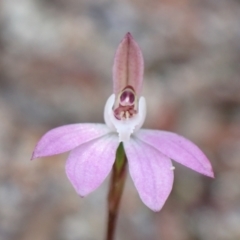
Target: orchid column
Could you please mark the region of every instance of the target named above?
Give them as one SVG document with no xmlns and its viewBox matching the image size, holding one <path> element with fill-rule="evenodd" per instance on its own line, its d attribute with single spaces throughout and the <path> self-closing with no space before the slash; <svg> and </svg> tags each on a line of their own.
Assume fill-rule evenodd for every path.
<svg viewBox="0 0 240 240">
<path fill-rule="evenodd" d="M 104 114 L 105 124 L 100 124 L 84 123 L 67 125 L 53 129 L 45 134 L 38 143 L 33 154 L 32 159 L 61 153 L 72 150 L 71 151 L 66 163 L 66 174 L 78 194 L 83 197 L 87 195 L 99 187 L 113 169 L 108 199 L 109 219 L 108 223 L 107 240 L 113 239 L 116 220 L 120 201 L 126 175 L 126 164 L 128 163 L 130 175 L 138 192 L 140 197 L 144 204 L 154 211 L 158 211 L 162 208 L 172 189 L 174 175 L 172 163 L 171 159 L 176 161 L 195 171 L 210 177 L 214 176 L 210 162 L 204 154 L 195 144 L 181 136 L 171 132 L 156 130 L 141 129 L 146 116 L 146 105 L 145 98 L 141 96 L 142 83 L 143 77 L 143 57 L 140 49 L 130 33 L 127 33 L 117 49 L 114 61 L 113 70 L 113 93 L 108 99 L 105 106 Z"/>
</svg>

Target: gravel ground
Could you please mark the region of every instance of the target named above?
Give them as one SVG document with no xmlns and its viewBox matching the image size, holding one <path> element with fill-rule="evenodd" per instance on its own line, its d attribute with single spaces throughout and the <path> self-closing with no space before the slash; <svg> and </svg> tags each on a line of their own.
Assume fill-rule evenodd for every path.
<svg viewBox="0 0 240 240">
<path fill-rule="evenodd" d="M 236 0 L 139 0 L 108 1 L 78 0 L 0 0 L 0 240 L 95 240 L 104 239 L 106 216 L 106 198 L 108 186 L 108 180 L 96 191 L 82 200 L 76 193 L 66 177 L 64 167 L 67 154 L 31 161 L 32 150 L 41 136 L 51 128 L 66 124 L 81 122 L 103 122 L 103 110 L 106 99 L 112 92 L 111 71 L 115 49 L 126 32 L 130 31 L 141 47 L 145 61 L 145 78 L 143 95 L 147 98 L 148 112 L 144 127 L 174 131 L 192 140 L 204 151 L 211 161 L 215 174 L 215 179 L 208 178 L 176 164 L 174 188 L 164 208 L 158 213 L 152 212 L 141 202 L 131 180 L 128 179 L 122 201 L 116 240 L 130 239 L 135 240 L 240 240 L 240 64 L 240 1 Z"/>
</svg>

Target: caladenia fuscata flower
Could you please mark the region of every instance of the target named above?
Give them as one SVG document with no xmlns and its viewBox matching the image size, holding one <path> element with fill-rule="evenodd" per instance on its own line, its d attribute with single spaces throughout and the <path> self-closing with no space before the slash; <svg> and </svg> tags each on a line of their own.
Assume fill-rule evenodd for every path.
<svg viewBox="0 0 240 240">
<path fill-rule="evenodd" d="M 181 136 L 171 132 L 156 130 L 141 129 L 146 116 L 146 104 L 145 99 L 141 94 L 143 75 L 143 59 L 141 51 L 138 45 L 133 38 L 128 32 L 117 49 L 114 61 L 113 70 L 113 93 L 108 99 L 105 106 L 104 114 L 105 124 L 100 124 L 84 123 L 67 125 L 56 128 L 46 133 L 37 144 L 33 154 L 33 159 L 62 153 L 67 151 L 71 151 L 66 163 L 66 173 L 70 181 L 77 192 L 81 196 L 86 196 L 100 186 L 103 181 L 107 177 L 114 165 L 117 151 L 120 146 L 124 152 L 129 168 L 130 175 L 142 201 L 153 211 L 158 211 L 162 208 L 172 189 L 174 176 L 173 171 L 172 160 L 180 163 L 193 170 L 210 177 L 214 177 L 210 162 L 200 149 L 190 141 Z"/>
</svg>

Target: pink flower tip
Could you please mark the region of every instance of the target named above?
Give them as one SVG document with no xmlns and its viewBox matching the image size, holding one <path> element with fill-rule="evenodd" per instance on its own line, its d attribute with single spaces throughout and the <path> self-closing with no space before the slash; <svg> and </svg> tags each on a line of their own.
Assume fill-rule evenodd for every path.
<svg viewBox="0 0 240 240">
<path fill-rule="evenodd" d="M 128 38 L 131 39 L 129 38 L 133 39 L 133 37 L 131 33 L 129 32 L 127 32 L 125 36 L 125 38 Z"/>
<path fill-rule="evenodd" d="M 35 159 L 36 159 L 34 152 L 33 153 L 30 159 L 31 161 Z"/>
</svg>

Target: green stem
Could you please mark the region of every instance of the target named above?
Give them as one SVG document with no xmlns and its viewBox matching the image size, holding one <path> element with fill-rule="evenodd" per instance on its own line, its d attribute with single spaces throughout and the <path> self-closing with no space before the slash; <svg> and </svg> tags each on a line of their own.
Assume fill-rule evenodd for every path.
<svg viewBox="0 0 240 240">
<path fill-rule="evenodd" d="M 119 147 L 118 147 L 116 156 L 116 160 L 113 166 L 109 192 L 108 197 L 108 220 L 107 231 L 106 240 L 113 240 L 115 231 L 117 218 L 118 216 L 119 206 L 123 190 L 126 177 L 126 163 L 127 165 L 126 157 L 122 143 L 120 143 Z"/>
</svg>

